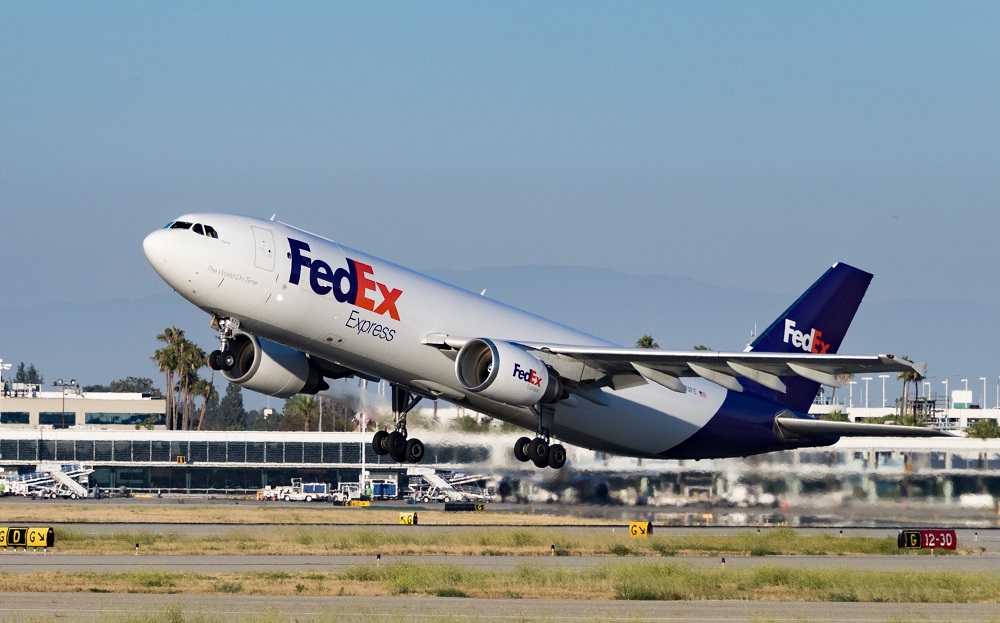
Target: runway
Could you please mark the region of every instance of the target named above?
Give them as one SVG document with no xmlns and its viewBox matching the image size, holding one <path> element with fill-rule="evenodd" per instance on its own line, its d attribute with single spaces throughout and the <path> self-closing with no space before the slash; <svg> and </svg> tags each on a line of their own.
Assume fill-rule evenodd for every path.
<svg viewBox="0 0 1000 623">
<path fill-rule="evenodd" d="M 201 618 L 213 621 L 330 621 L 355 623 L 416 621 L 545 623 L 550 622 L 592 622 L 609 623 L 642 621 L 659 622 L 805 621 L 816 622 L 839 621 L 933 621 L 976 622 L 996 620 L 997 604 L 911 604 L 691 601 L 521 600 L 496 600 L 432 597 L 293 597 L 210 595 L 16 593 L 0 593 L 4 621 L 55 619 L 70 622 L 102 621 L 124 616 L 178 620 L 182 614 L 187 620 Z"/>
<path fill-rule="evenodd" d="M 0 607 L 4 621 L 47 620 L 93 622 L 135 617 L 159 616 L 153 620 L 262 621 L 273 623 L 319 621 L 393 621 L 571 622 L 698 621 L 997 621 L 997 604 L 917 604 L 732 601 L 652 601 L 528 599 L 487 599 L 399 596 L 379 597 L 232 594 L 74 593 L 0 593 Z M 99 555 L 59 553 L 58 548 L 50 552 L 10 551 L 0 554 L 0 572 L 7 574 L 48 573 L 118 573 L 136 571 L 175 573 L 238 573 L 242 572 L 333 573 L 376 564 L 376 558 L 366 555 L 151 555 L 130 553 Z M 766 565 L 795 568 L 884 571 L 1000 573 L 1000 530 L 959 530 L 959 543 L 983 548 L 980 555 L 819 556 L 728 556 L 725 568 L 734 570 Z M 602 556 L 461 556 L 427 555 L 395 556 L 390 552 L 382 555 L 381 566 L 402 562 L 488 571 L 510 570 L 523 566 L 568 571 L 641 564 L 678 564 L 700 569 L 721 568 L 720 557 Z M 88 535 L 135 531 L 159 534 L 220 534 L 254 527 L 220 524 L 59 524 L 56 530 L 71 529 Z M 484 526 L 322 526 L 328 530 L 420 531 L 437 533 L 482 530 Z M 659 535 L 736 534 L 751 528 L 658 528 Z M 894 529 L 844 528 L 843 536 L 887 537 L 896 534 Z M 574 533 L 577 538 L 622 527 L 569 526 L 545 529 Z M 796 529 L 796 533 L 836 534 L 839 529 Z"/>
<path fill-rule="evenodd" d="M 9 552 L 0 556 L 0 568 L 4 573 L 105 572 L 120 572 L 155 569 L 166 573 L 211 572 L 217 573 L 275 571 L 291 573 L 316 571 L 335 572 L 362 566 L 375 566 L 377 558 L 369 556 L 339 556 L 169 555 L 66 555 L 55 553 Z M 726 558 L 726 568 L 733 569 L 766 565 L 796 568 L 888 571 L 935 571 L 1000 573 L 1000 555 L 947 556 L 908 555 L 890 556 L 796 556 L 743 556 Z M 523 565 L 576 571 L 598 566 L 667 563 L 675 563 L 700 568 L 720 568 L 722 560 L 718 557 L 596 556 L 455 556 L 421 555 L 395 556 L 385 555 L 378 562 L 383 565 L 399 562 L 453 566 L 484 571 L 510 570 Z"/>
</svg>

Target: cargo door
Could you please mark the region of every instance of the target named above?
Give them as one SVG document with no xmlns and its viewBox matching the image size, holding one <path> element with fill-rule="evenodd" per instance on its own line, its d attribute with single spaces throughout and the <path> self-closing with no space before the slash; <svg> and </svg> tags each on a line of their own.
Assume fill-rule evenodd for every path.
<svg viewBox="0 0 1000 623">
<path fill-rule="evenodd" d="M 272 231 L 268 229 L 252 226 L 255 244 L 255 267 L 270 271 L 274 270 L 275 263 L 274 252 L 274 243 Z"/>
</svg>

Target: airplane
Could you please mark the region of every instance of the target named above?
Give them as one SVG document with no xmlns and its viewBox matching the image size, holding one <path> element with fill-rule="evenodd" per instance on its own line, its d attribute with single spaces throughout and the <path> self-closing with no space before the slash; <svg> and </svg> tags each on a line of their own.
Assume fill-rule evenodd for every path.
<svg viewBox="0 0 1000 623">
<path fill-rule="evenodd" d="M 393 426 L 373 434 L 372 449 L 399 462 L 419 462 L 426 452 L 422 442 L 407 431 L 406 416 L 422 399 L 443 399 L 535 432 L 514 442 L 514 454 L 521 462 L 558 469 L 566 463 L 565 443 L 613 454 L 656 459 L 690 459 L 740 457 L 781 450 L 831 445 L 843 436 L 948 436 L 929 428 L 816 420 L 806 414 L 821 385 L 839 387 L 837 375 L 897 372 L 926 376 L 926 366 L 889 355 L 836 355 L 873 275 L 843 263 L 833 265 L 742 352 L 678 351 L 623 347 L 277 221 L 228 214 L 200 213 L 181 216 L 143 239 L 144 254 L 158 275 L 180 295 L 211 316 L 211 326 L 219 332 L 220 347 L 209 355 L 209 364 L 231 382 L 247 389 L 282 398 L 328 390 L 327 380 L 350 377 L 387 381 L 392 387 Z"/>
</svg>

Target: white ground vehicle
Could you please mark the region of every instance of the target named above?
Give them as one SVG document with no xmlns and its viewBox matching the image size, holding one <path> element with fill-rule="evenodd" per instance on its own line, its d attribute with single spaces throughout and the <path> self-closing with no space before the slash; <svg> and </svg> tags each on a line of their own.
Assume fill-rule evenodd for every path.
<svg viewBox="0 0 1000 623">
<path fill-rule="evenodd" d="M 299 478 L 293 478 L 291 486 L 266 487 L 258 492 L 258 499 L 265 500 L 298 501 L 323 501 L 331 499 L 330 485 L 323 483 L 303 483 Z"/>
<path fill-rule="evenodd" d="M 4 485 L 5 493 L 14 495 L 33 496 L 44 498 L 55 498 L 60 497 L 74 499 L 89 497 L 89 478 L 94 470 L 90 467 L 77 463 L 66 464 L 52 463 L 40 463 L 34 472 L 27 474 L 6 474 Z"/>
<path fill-rule="evenodd" d="M 340 483 L 339 487 L 330 494 L 330 501 L 336 503 L 343 503 L 362 498 L 362 493 L 360 487 L 357 483 Z"/>
<path fill-rule="evenodd" d="M 482 475 L 463 475 L 453 474 L 449 476 L 439 475 L 431 468 L 412 468 L 407 472 L 412 476 L 420 476 L 425 484 L 411 487 L 413 501 L 426 503 L 433 502 L 488 502 L 492 500 L 491 496 L 475 483 L 483 481 L 486 477 Z"/>
</svg>

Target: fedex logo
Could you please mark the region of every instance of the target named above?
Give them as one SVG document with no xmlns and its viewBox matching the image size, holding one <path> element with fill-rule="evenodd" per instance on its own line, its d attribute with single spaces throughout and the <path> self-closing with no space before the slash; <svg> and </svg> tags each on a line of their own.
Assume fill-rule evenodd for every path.
<svg viewBox="0 0 1000 623">
<path fill-rule="evenodd" d="M 398 289 L 391 289 L 387 286 L 372 279 L 373 269 L 370 265 L 347 258 L 347 267 L 341 267 L 335 270 L 325 261 L 308 257 L 306 253 L 310 252 L 310 247 L 307 243 L 289 238 L 291 266 L 289 282 L 298 286 L 303 269 L 308 270 L 309 285 L 316 294 L 326 295 L 332 292 L 337 301 L 349 303 L 366 310 L 382 315 L 388 314 L 391 318 L 398 321 L 400 317 L 396 305 L 402 291 Z M 377 292 L 378 301 L 374 298 Z"/>
<path fill-rule="evenodd" d="M 814 328 L 808 333 L 804 333 L 796 329 L 796 324 L 794 320 L 786 319 L 784 331 L 784 342 L 808 352 L 819 354 L 827 354 L 831 344 L 823 341 L 822 338 L 823 333 Z"/>
<path fill-rule="evenodd" d="M 533 369 L 526 370 L 517 363 L 515 363 L 513 371 L 513 376 L 519 379 L 527 382 L 531 385 L 536 386 L 540 388 L 543 378 Z"/>
</svg>

